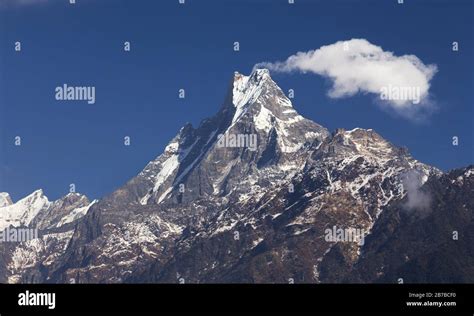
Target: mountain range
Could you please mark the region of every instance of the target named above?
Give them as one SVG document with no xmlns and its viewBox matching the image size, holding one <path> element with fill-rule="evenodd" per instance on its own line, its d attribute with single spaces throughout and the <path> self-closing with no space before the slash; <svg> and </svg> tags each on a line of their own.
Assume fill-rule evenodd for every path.
<svg viewBox="0 0 474 316">
<path fill-rule="evenodd" d="M 201 122 L 199 126 L 185 125 L 157 158 L 149 162 L 139 174 L 109 195 L 93 202 L 77 192 L 50 202 L 41 189 L 14 203 L 7 193 L 0 193 L 0 230 L 11 228 L 36 228 L 40 237 L 24 242 L 0 242 L 0 282 L 7 283 L 366 283 L 474 282 L 474 165 L 446 172 L 415 160 L 405 147 L 397 147 L 372 130 L 359 128 L 348 131 L 341 128 L 331 132 L 322 126 L 298 114 L 291 101 L 272 79 L 267 69 L 256 69 L 248 76 L 235 72 L 222 106 L 216 115 Z M 350 238 L 353 231 L 363 232 L 363 240 Z M 254 146 L 248 145 L 251 139 L 256 141 Z"/>
</svg>

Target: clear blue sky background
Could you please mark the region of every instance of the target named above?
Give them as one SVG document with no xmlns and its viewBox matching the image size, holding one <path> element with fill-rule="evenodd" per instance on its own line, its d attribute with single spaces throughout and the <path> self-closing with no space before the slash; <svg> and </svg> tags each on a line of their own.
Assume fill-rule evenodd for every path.
<svg viewBox="0 0 474 316">
<path fill-rule="evenodd" d="M 332 130 L 338 127 L 349 129 L 356 127 L 372 128 L 394 144 L 407 146 L 415 158 L 445 170 L 473 163 L 473 0 L 405 0 L 405 4 L 399 6 L 396 0 L 296 1 L 296 5 L 288 5 L 286 0 L 220 1 L 186 0 L 186 5 L 179 5 L 178 1 L 80 0 L 73 6 L 65 0 L 50 0 L 43 4 L 18 6 L 0 9 L 0 191 L 7 191 L 16 200 L 41 187 L 51 200 L 68 193 L 69 183 L 75 183 L 78 191 L 95 199 L 111 192 L 139 172 L 147 163 L 161 153 L 166 144 L 187 121 L 196 125 L 219 110 L 234 70 L 247 74 L 257 62 L 282 60 L 298 51 L 305 51 L 342 40 L 363 38 L 397 55 L 415 54 L 426 64 L 437 63 L 439 71 L 433 79 L 431 89 L 439 108 L 425 123 L 415 123 L 385 112 L 374 104 L 373 97 L 364 95 L 338 100 L 329 99 L 326 94 L 331 83 L 315 75 L 285 74 L 272 75 L 285 91 L 295 89 L 294 106 L 301 114 Z M 54 88 L 63 84 L 96 86 L 96 102 L 93 106 L 83 102 L 59 102 L 54 99 Z M 123 41 L 132 41 L 132 52 L 123 52 Z M 22 41 L 22 53 L 14 53 L 14 41 Z M 454 54 L 450 48 L 453 41 L 460 42 L 460 51 Z M 460 136 L 460 145 L 456 148 L 450 143 L 453 135 Z M 186 88 L 186 100 L 177 99 L 179 88 Z M 22 147 L 13 146 L 16 135 L 22 136 Z M 123 136 L 131 136 L 131 147 L 123 146 Z M 233 41 L 240 41 L 241 52 L 233 52 Z"/>
</svg>

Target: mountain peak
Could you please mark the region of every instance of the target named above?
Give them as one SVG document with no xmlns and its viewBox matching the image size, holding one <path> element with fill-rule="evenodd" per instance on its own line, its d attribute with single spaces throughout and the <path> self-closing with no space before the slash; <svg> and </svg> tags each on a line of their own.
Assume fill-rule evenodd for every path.
<svg viewBox="0 0 474 316">
<path fill-rule="evenodd" d="M 255 81 L 259 81 L 263 79 L 267 79 L 269 78 L 271 79 L 269 70 L 265 68 L 258 68 L 253 70 L 250 76 L 251 79 Z"/>
<path fill-rule="evenodd" d="M 237 71 L 234 72 L 234 81 L 237 81 L 243 79 L 247 79 L 247 81 L 250 77 L 254 82 L 258 82 L 260 80 L 265 78 L 269 78 L 271 79 L 269 70 L 265 68 L 257 68 L 252 71 L 250 75 L 247 76 Z"/>
<path fill-rule="evenodd" d="M 237 72 L 234 73 L 234 77 L 232 89 L 232 104 L 235 109 L 232 121 L 232 125 L 239 120 L 254 104 L 265 105 L 265 109 L 262 111 L 269 111 L 275 116 L 280 117 L 282 113 L 286 114 L 290 113 L 292 117 L 297 114 L 293 108 L 292 103 L 276 83 L 272 80 L 268 69 L 254 69 L 248 77 Z"/>
<path fill-rule="evenodd" d="M 275 170 L 287 172 L 299 168 L 290 157 L 306 145 L 321 141 L 329 135 L 327 129 L 299 115 L 283 92 L 271 78 L 268 69 L 256 69 L 248 76 L 235 72 L 223 105 L 219 112 L 211 118 L 204 119 L 197 128 L 187 125 L 169 142 L 162 154 L 148 164 L 138 176 L 112 196 L 113 201 L 133 201 L 145 205 L 152 201 L 160 203 L 169 197 L 178 196 L 175 189 L 176 185 L 189 181 L 199 182 L 201 188 L 191 193 L 187 191 L 186 199 L 189 200 L 200 195 L 226 191 L 232 180 L 240 177 L 240 173 L 247 175 L 264 166 L 273 166 Z M 209 172 L 213 179 L 201 184 L 199 172 Z M 246 168 L 232 168 L 231 164 L 237 161 L 245 161 Z M 233 142 L 233 137 L 239 137 L 239 144 Z M 140 184 L 136 190 L 136 183 Z"/>
<path fill-rule="evenodd" d="M 0 192 L 0 207 L 4 207 L 13 204 L 13 203 L 9 194 L 5 192 Z"/>
<path fill-rule="evenodd" d="M 44 197 L 47 201 L 48 200 L 44 193 L 43 189 L 38 189 L 36 190 L 26 197 L 23 199 L 33 198 L 31 199 L 42 198 Z"/>
<path fill-rule="evenodd" d="M 250 90 L 255 93 L 261 92 L 263 83 L 271 84 L 277 87 L 276 83 L 272 79 L 268 69 L 256 69 L 248 76 L 244 75 L 236 71 L 233 78 L 234 98 L 236 93 L 237 92 L 243 92 L 247 90 Z M 236 102 L 235 98 L 233 104 L 237 106 Z"/>
<path fill-rule="evenodd" d="M 252 130 L 261 132 L 260 139 L 267 139 L 273 132 L 275 140 L 278 144 L 279 149 L 283 152 L 294 152 L 298 150 L 303 143 L 312 141 L 317 138 L 320 141 L 329 134 L 325 128 L 303 117 L 295 110 L 291 101 L 285 94 L 275 81 L 271 78 L 269 70 L 264 68 L 255 68 L 249 76 L 245 76 L 238 72 L 234 72 L 234 78 L 231 90 L 231 97 L 223 108 L 230 113 L 231 122 L 225 130 L 236 134 L 235 127 L 237 126 L 238 133 L 247 133 Z"/>
<path fill-rule="evenodd" d="M 3 212 L 0 212 L 0 230 L 11 225 L 16 226 L 25 225 L 29 225 L 31 222 L 40 211 L 49 207 L 51 204 L 46 197 L 41 189 L 37 190 L 13 204 L 13 203 L 2 208 Z"/>
</svg>

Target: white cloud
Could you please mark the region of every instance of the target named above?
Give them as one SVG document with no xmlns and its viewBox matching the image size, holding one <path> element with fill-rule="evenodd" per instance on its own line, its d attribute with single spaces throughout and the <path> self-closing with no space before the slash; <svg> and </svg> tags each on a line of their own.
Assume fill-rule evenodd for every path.
<svg viewBox="0 0 474 316">
<path fill-rule="evenodd" d="M 348 41 L 341 41 L 306 52 L 299 52 L 289 57 L 286 61 L 273 63 L 269 62 L 259 63 L 255 67 L 264 67 L 276 72 L 286 72 L 299 71 L 305 73 L 310 72 L 326 77 L 332 80 L 333 85 L 328 94 L 330 98 L 338 98 L 349 97 L 359 93 L 369 93 L 377 95 L 381 103 L 390 107 L 400 113 L 414 113 L 416 110 L 430 105 L 429 98 L 430 81 L 437 71 L 437 65 L 425 65 L 419 58 L 414 55 L 395 56 L 392 52 L 386 51 L 364 39 L 352 39 Z"/>
<path fill-rule="evenodd" d="M 412 169 L 403 175 L 401 180 L 406 194 L 406 200 L 404 204 L 403 203 L 404 210 L 410 212 L 410 213 L 417 212 L 417 214 L 423 217 L 429 214 L 430 211 L 431 197 L 428 192 L 421 190 L 422 183 L 421 178 L 422 175 L 416 170 Z"/>
</svg>

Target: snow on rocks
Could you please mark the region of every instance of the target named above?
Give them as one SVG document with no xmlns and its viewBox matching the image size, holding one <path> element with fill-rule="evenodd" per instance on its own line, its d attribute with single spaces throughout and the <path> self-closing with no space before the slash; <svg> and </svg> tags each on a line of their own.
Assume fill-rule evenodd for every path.
<svg viewBox="0 0 474 316">
<path fill-rule="evenodd" d="M 16 226 L 28 226 L 38 213 L 42 210 L 49 207 L 52 204 L 44 194 L 42 190 L 40 189 L 13 204 L 0 208 L 0 231 L 11 225 Z"/>
</svg>

